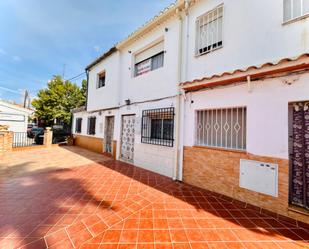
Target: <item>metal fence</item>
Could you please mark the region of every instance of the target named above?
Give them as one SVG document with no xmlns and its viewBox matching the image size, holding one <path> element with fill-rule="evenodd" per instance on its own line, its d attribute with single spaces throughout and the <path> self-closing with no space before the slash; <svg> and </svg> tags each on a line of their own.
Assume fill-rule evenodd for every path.
<svg viewBox="0 0 309 249">
<path fill-rule="evenodd" d="M 35 146 L 36 144 L 34 140 L 34 138 L 28 137 L 28 136 L 27 132 L 14 132 L 13 137 L 13 148 L 20 147 L 26 147 Z"/>
</svg>

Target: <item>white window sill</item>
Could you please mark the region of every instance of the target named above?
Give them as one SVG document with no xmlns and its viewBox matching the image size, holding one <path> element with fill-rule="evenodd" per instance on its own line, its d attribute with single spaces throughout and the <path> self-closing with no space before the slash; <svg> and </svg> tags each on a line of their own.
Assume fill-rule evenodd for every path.
<svg viewBox="0 0 309 249">
<path fill-rule="evenodd" d="M 197 54 L 195 54 L 196 59 L 197 58 L 200 57 L 204 55 L 211 54 L 209 53 L 215 52 L 215 51 L 220 49 L 223 48 L 223 45 L 222 45 L 218 47 L 209 51 Z"/>
<path fill-rule="evenodd" d="M 287 25 L 292 23 L 297 22 L 301 20 L 305 19 L 309 17 L 309 13 L 306 14 L 299 17 L 294 18 L 287 21 L 285 21 L 281 24 L 283 25 Z"/>
</svg>

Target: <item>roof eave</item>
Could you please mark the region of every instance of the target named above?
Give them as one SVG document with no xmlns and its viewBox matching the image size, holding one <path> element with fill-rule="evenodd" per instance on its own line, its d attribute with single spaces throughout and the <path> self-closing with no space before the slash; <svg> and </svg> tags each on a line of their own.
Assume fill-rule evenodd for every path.
<svg viewBox="0 0 309 249">
<path fill-rule="evenodd" d="M 236 70 L 230 74 L 226 72 L 220 75 L 215 75 L 211 77 L 196 80 L 189 82 L 185 82 L 180 84 L 181 88 L 185 91 L 195 91 L 207 88 L 211 88 L 221 86 L 247 81 L 247 77 L 249 76 L 251 80 L 255 80 L 273 75 L 277 75 L 285 73 L 305 70 L 309 70 L 309 54 L 304 54 L 294 59 L 284 59 L 275 64 L 269 63 L 264 64 L 260 67 L 250 67 L 245 70 Z"/>
<path fill-rule="evenodd" d="M 149 21 L 144 25 L 135 31 L 131 34 L 125 39 L 116 44 L 116 48 L 120 50 L 127 46 L 133 42 L 142 35 L 150 30 L 151 30 L 167 19 L 171 16 L 175 14 L 176 9 L 179 9 L 184 7 L 184 0 L 178 0 L 173 4 L 168 7 L 159 14 Z"/>
<path fill-rule="evenodd" d="M 88 71 L 93 67 L 111 55 L 117 51 L 117 49 L 115 46 L 111 48 L 106 52 L 102 55 L 97 58 L 90 64 L 84 69 L 87 71 Z"/>
</svg>

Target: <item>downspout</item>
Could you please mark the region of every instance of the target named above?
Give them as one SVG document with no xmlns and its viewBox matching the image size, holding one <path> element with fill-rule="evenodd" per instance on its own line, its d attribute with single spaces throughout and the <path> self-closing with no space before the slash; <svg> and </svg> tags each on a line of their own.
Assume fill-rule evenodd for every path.
<svg viewBox="0 0 309 249">
<path fill-rule="evenodd" d="M 88 102 L 88 94 L 89 90 L 88 92 L 89 86 L 89 69 L 84 70 L 86 71 L 87 82 L 86 87 L 86 101 L 85 105 L 86 111 L 88 110 L 87 106 Z"/>
<path fill-rule="evenodd" d="M 179 167 L 178 180 L 181 181 L 183 180 L 183 171 L 184 151 L 184 144 L 185 128 L 184 130 L 185 124 L 185 101 L 186 97 L 185 92 L 181 89 L 178 90 L 181 92 L 180 106 L 181 114 L 180 121 L 179 150 Z M 184 65 L 184 72 L 183 79 L 180 81 L 184 81 L 188 80 L 188 54 L 189 26 L 189 0 L 185 0 L 185 26 L 186 24 L 185 30 L 186 30 L 184 43 L 185 51 L 185 55 L 183 59 Z"/>
<path fill-rule="evenodd" d="M 179 19 L 179 28 L 178 61 L 178 92 L 176 102 L 176 138 L 175 145 L 176 149 L 175 158 L 174 172 L 173 179 L 182 181 L 183 159 L 183 150 L 184 120 L 184 100 L 185 96 L 179 84 L 182 82 L 183 74 L 183 70 L 184 68 L 184 78 L 186 78 L 187 72 L 187 67 L 186 63 L 187 59 L 187 49 L 188 27 L 188 17 L 189 1 L 185 0 L 186 29 L 186 35 L 185 39 L 186 45 L 185 57 L 183 59 L 183 19 L 181 15 L 182 13 L 177 8 L 176 13 Z M 183 67 L 183 61 L 185 62 L 185 66 Z"/>
<path fill-rule="evenodd" d="M 183 26 L 181 12 L 178 7 L 176 10 L 176 15 L 178 16 L 179 22 L 179 27 L 178 48 L 178 68 L 177 83 L 177 87 L 176 108 L 176 113 L 175 134 L 175 147 L 176 151 L 175 152 L 174 165 L 173 180 L 178 180 L 179 169 L 179 165 L 181 160 L 180 158 L 181 150 L 179 141 L 180 139 L 180 125 L 181 117 L 180 119 L 181 111 L 180 112 L 181 93 L 179 83 L 181 82 L 182 74 L 182 52 Z"/>
</svg>

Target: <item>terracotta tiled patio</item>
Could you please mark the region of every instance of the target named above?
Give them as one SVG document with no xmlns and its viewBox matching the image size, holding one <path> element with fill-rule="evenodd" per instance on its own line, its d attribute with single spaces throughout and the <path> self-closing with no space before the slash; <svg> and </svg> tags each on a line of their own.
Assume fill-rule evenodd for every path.
<svg viewBox="0 0 309 249">
<path fill-rule="evenodd" d="M 180 183 L 176 183 L 165 177 L 127 164 L 115 161 L 101 155 L 88 152 L 78 148 L 66 147 L 33 152 L 12 152 L 2 163 L 2 168 L 6 159 L 14 168 L 14 157 L 16 166 L 9 174 L 2 173 L 0 185 L 0 248 L 140 248 L 264 248 L 309 248 L 309 232 L 297 226 L 297 222 L 280 220 L 239 203 L 200 189 Z M 24 176 L 18 174 L 18 165 L 30 161 L 37 170 L 23 171 Z M 57 169 L 56 164 L 60 164 Z"/>
</svg>

